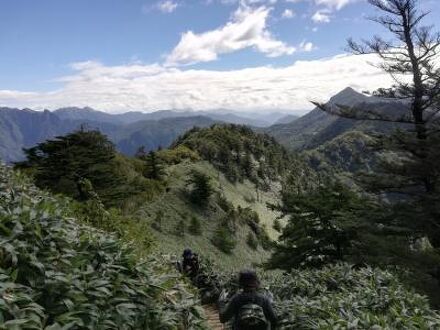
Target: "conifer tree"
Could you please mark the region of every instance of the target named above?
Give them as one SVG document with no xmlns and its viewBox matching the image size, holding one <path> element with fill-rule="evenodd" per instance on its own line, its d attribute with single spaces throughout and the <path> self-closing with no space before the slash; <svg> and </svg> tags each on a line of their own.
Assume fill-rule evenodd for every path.
<svg viewBox="0 0 440 330">
<path fill-rule="evenodd" d="M 114 166 L 114 160 L 116 156 L 116 151 L 114 146 L 107 137 L 98 131 L 90 131 L 83 128 L 79 130 L 41 143 L 34 147 L 24 150 L 27 159 L 15 165 L 20 168 L 28 168 L 32 170 L 36 184 L 40 187 L 47 188 L 57 193 L 62 193 L 78 199 L 87 199 L 87 195 L 82 189 L 81 181 L 88 180 L 100 197 L 108 201 L 115 197 L 118 192 L 117 187 L 121 185 L 123 179 L 116 172 Z"/>
<path fill-rule="evenodd" d="M 159 158 L 156 152 L 152 151 L 150 151 L 147 155 L 142 158 L 145 160 L 145 165 L 144 176 L 147 178 L 155 180 L 161 180 L 163 176 L 164 172 L 163 167 Z"/>
<path fill-rule="evenodd" d="M 190 195 L 192 202 L 201 206 L 206 206 L 211 195 L 212 195 L 213 191 L 209 176 L 199 171 L 195 170 L 191 171 L 189 179 L 187 181 L 187 185 L 191 186 Z"/>
<path fill-rule="evenodd" d="M 423 20 L 429 13 L 420 11 L 420 2 L 416 0 L 369 0 L 368 2 L 384 15 L 372 18 L 394 36 L 394 41 L 388 41 L 376 36 L 372 40 L 359 43 L 349 40 L 349 48 L 356 54 L 377 54 L 382 61 L 379 66 L 393 77 L 395 84 L 392 88 L 379 88 L 375 95 L 402 101 L 402 109 L 408 108 L 408 112 L 402 115 L 366 111 L 360 107 L 349 108 L 336 105 L 332 106 L 317 104 L 319 108 L 331 114 L 353 119 L 391 122 L 406 124 L 411 128 L 407 131 L 398 131 L 391 135 L 377 139 L 377 148 L 387 153 L 388 157 L 381 159 L 375 173 L 368 173 L 359 177 L 359 181 L 368 189 L 381 194 L 392 195 L 405 202 L 411 204 L 411 208 L 405 208 L 409 213 L 402 217 L 400 225 L 410 225 L 414 230 L 421 232 L 440 244 L 440 209 L 431 206 L 440 204 L 440 172 L 438 166 L 440 159 L 438 148 L 440 140 L 440 68 L 438 60 L 440 56 L 440 34 L 433 32 L 431 27 L 422 26 Z M 404 218 L 410 218 L 404 222 Z"/>
<path fill-rule="evenodd" d="M 298 194 L 293 191 L 284 191 L 282 195 L 282 204 L 276 208 L 284 214 L 289 216 L 289 220 L 286 226 L 282 229 L 282 233 L 267 266 L 271 268 L 279 268 L 288 270 L 299 267 L 317 267 L 331 262 L 344 260 L 350 252 L 351 241 L 354 237 L 355 231 L 353 225 L 356 211 L 361 205 L 361 201 L 356 195 L 339 183 L 330 183 L 320 186 L 311 191 Z"/>
</svg>

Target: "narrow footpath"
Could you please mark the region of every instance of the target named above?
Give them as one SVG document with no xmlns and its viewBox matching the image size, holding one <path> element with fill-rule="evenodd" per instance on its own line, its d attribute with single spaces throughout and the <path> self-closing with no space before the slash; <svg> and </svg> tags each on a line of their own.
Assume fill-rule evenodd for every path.
<svg viewBox="0 0 440 330">
<path fill-rule="evenodd" d="M 215 330 L 222 330 L 224 329 L 222 324 L 219 319 L 218 309 L 217 309 L 215 305 L 211 304 L 213 305 L 205 305 L 203 306 L 208 323 L 210 329 Z"/>
</svg>

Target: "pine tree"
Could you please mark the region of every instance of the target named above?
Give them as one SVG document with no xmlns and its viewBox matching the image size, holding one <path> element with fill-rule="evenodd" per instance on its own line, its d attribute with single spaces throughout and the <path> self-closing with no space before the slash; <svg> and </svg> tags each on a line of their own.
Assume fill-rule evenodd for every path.
<svg viewBox="0 0 440 330">
<path fill-rule="evenodd" d="M 88 180 L 103 201 L 111 202 L 111 200 L 117 198 L 119 192 L 117 188 L 125 181 L 115 170 L 114 161 L 117 153 L 114 146 L 107 137 L 98 131 L 88 131 L 82 128 L 79 130 L 41 143 L 34 147 L 24 150 L 27 159 L 15 165 L 20 168 L 28 168 L 32 170 L 36 184 L 40 187 L 49 189 L 57 193 L 62 193 L 83 200 L 87 199 L 86 193 L 82 190 L 81 181 Z"/>
<path fill-rule="evenodd" d="M 145 162 L 144 176 L 147 178 L 155 180 L 161 180 L 164 174 L 164 172 L 163 167 L 159 158 L 156 152 L 152 151 L 150 151 L 147 155 L 142 158 L 146 161 Z"/>
<path fill-rule="evenodd" d="M 402 226 L 409 226 L 416 231 L 428 236 L 440 246 L 440 211 L 430 206 L 440 203 L 440 172 L 438 168 L 440 157 L 438 150 L 440 139 L 440 68 L 438 61 L 440 54 L 440 34 L 432 32 L 432 28 L 421 25 L 428 13 L 420 11 L 418 0 L 369 0 L 370 4 L 384 14 L 373 19 L 381 25 L 395 37 L 393 41 L 386 41 L 378 36 L 369 41 L 365 41 L 362 45 L 349 39 L 349 47 L 356 54 L 376 54 L 382 59 L 381 68 L 392 76 L 396 83 L 392 88 L 380 88 L 374 95 L 406 101 L 401 105 L 409 104 L 409 113 L 399 116 L 371 111 L 365 111 L 361 108 L 350 108 L 317 104 L 319 108 L 329 113 L 351 119 L 401 123 L 412 126 L 413 130 L 395 132 L 390 136 L 378 138 L 376 147 L 387 154 L 389 158 L 382 158 L 374 173 L 363 174 L 359 179 L 364 187 L 379 194 L 397 196 L 404 204 L 396 207 L 399 214 L 403 208 L 408 212 L 405 217 L 400 216 Z"/>
<path fill-rule="evenodd" d="M 360 208 L 361 201 L 356 195 L 339 183 L 331 183 L 320 186 L 313 191 L 298 194 L 294 191 L 283 191 L 282 204 L 277 209 L 290 217 L 288 223 L 284 228 L 270 260 L 267 265 L 271 268 L 280 268 L 288 270 L 299 267 L 316 267 L 331 262 L 343 260 L 350 252 L 351 241 L 354 237 L 355 230 L 352 228 L 357 208 Z"/>
<path fill-rule="evenodd" d="M 209 176 L 201 172 L 194 170 L 192 170 L 189 178 L 186 185 L 191 186 L 190 197 L 192 202 L 200 206 L 206 206 L 213 191 Z"/>
</svg>

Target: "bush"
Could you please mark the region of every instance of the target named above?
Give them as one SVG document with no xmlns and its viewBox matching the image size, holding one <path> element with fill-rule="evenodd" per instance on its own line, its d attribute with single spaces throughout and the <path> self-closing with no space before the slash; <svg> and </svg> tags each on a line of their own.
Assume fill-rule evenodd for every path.
<svg viewBox="0 0 440 330">
<path fill-rule="evenodd" d="M 254 234 L 251 232 L 249 232 L 247 236 L 246 242 L 249 247 L 254 250 L 256 250 L 258 247 L 258 241 Z"/>
<path fill-rule="evenodd" d="M 282 276 L 272 276 L 266 280 L 265 285 L 267 285 L 276 298 L 276 311 L 280 321 L 279 329 L 426 329 L 435 329 L 440 328 L 440 315 L 430 309 L 426 298 L 417 294 L 403 286 L 396 275 L 389 271 L 367 267 L 356 269 L 347 264 L 326 266 L 321 270 L 295 270 L 290 274 Z"/>
<path fill-rule="evenodd" d="M 212 243 L 221 251 L 227 254 L 231 254 L 234 249 L 236 245 L 236 241 L 233 235 L 226 225 L 220 224 L 216 230 L 212 239 Z"/>
<path fill-rule="evenodd" d="M 172 269 L 157 262 L 149 261 L 138 264 L 132 249 L 115 236 L 80 223 L 65 214 L 71 214 L 70 203 L 64 199 L 58 199 L 40 191 L 21 178 L 16 176 L 7 169 L 0 167 L 0 262 L 1 329 L 146 329 L 205 329 L 197 305 L 197 299 L 179 282 L 179 275 L 172 276 Z"/>
<path fill-rule="evenodd" d="M 201 235 L 202 233 L 201 223 L 198 217 L 194 216 L 192 216 L 189 228 L 188 229 L 191 234 L 196 235 Z"/>
<path fill-rule="evenodd" d="M 192 187 L 189 193 L 190 198 L 193 203 L 198 205 L 202 207 L 206 206 L 212 193 L 213 193 L 213 189 L 211 184 L 211 180 L 209 176 L 201 172 L 192 169 L 189 179 L 187 181 L 187 185 Z"/>
</svg>

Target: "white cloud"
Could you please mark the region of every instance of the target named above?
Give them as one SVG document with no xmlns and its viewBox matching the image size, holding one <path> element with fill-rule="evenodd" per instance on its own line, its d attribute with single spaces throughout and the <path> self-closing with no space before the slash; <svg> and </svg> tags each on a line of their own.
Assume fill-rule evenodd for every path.
<svg viewBox="0 0 440 330">
<path fill-rule="evenodd" d="M 290 18 L 294 17 L 294 12 L 290 9 L 285 9 L 282 14 L 282 18 Z"/>
<path fill-rule="evenodd" d="M 315 0 L 315 3 L 318 5 L 322 5 L 328 8 L 339 10 L 343 8 L 345 6 L 355 1 L 356 0 Z"/>
<path fill-rule="evenodd" d="M 252 8 L 247 6 L 240 6 L 228 23 L 217 29 L 198 34 L 192 31 L 188 31 L 183 34 L 178 44 L 168 56 L 166 61 L 168 65 L 181 65 L 212 61 L 217 59 L 220 54 L 230 53 L 247 48 L 252 48 L 264 54 L 269 57 L 275 57 L 292 54 L 296 51 L 295 47 L 290 46 L 279 40 L 275 39 L 267 28 L 267 20 L 271 9 L 264 6 L 256 8 Z"/>
<path fill-rule="evenodd" d="M 315 47 L 312 42 L 308 42 L 304 41 L 300 44 L 300 47 L 303 51 L 308 52 L 309 52 L 315 49 Z"/>
<path fill-rule="evenodd" d="M 329 23 L 331 19 L 330 20 L 330 15 L 329 11 L 323 10 L 317 10 L 312 17 L 312 20 L 316 23 Z"/>
<path fill-rule="evenodd" d="M 156 6 L 157 9 L 164 13 L 171 13 L 175 11 L 178 7 L 180 5 L 176 2 L 171 0 L 162 0 L 157 3 Z"/>
<path fill-rule="evenodd" d="M 62 88 L 46 93 L 0 90 L 0 106 L 28 107 L 36 109 L 48 108 L 53 109 L 66 106 L 87 106 L 113 113 L 133 110 L 148 111 L 163 109 L 209 109 L 224 108 L 243 111 L 250 110 L 285 109 L 299 114 L 312 107 L 309 100 L 323 101 L 348 86 L 361 90 L 390 86 L 393 82 L 385 73 L 367 63 L 378 61 L 373 55 L 362 56 L 342 55 L 325 59 L 306 61 L 298 61 L 288 67 L 258 67 L 227 71 L 220 71 L 168 68 L 157 64 L 149 65 L 134 64 L 117 66 L 106 66 L 98 62 L 83 62 L 72 65 L 75 71 L 73 75 L 59 79 L 63 84 Z"/>
</svg>

